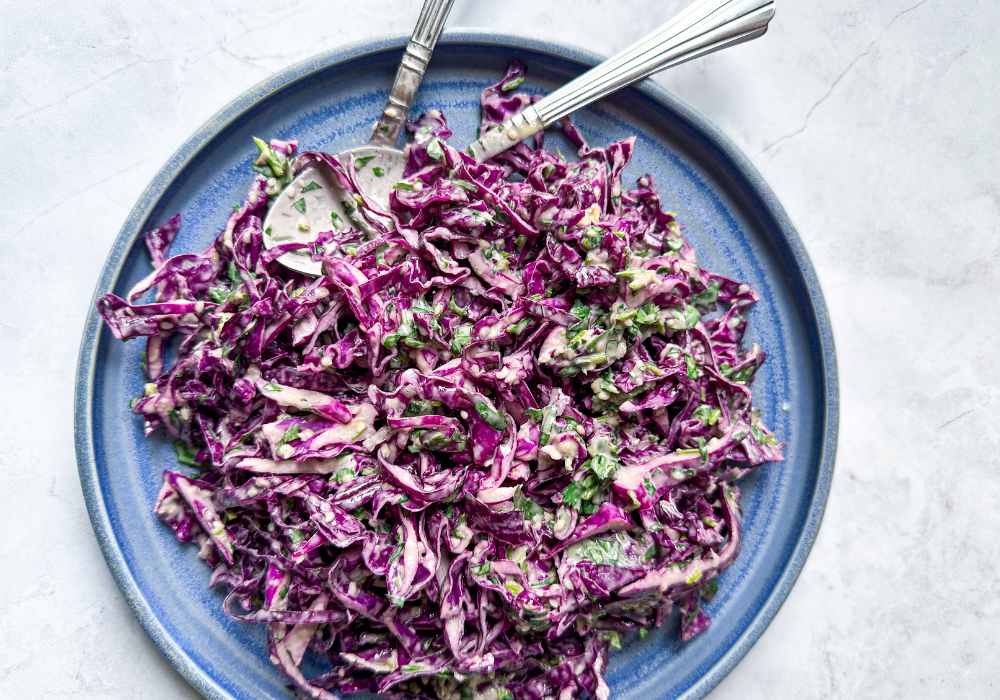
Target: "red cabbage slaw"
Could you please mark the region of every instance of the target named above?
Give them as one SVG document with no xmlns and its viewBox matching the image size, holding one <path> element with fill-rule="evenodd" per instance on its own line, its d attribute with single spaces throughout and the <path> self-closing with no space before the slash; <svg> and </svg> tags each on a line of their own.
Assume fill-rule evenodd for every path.
<svg viewBox="0 0 1000 700">
<path fill-rule="evenodd" d="M 636 139 L 590 149 L 568 119 L 561 126 L 578 148 L 578 162 L 544 150 L 544 133 L 482 165 L 447 144 L 450 131 L 442 114 L 433 111 L 408 124 L 407 168 L 386 212 L 356 188 L 356 162 L 298 150 L 296 142 L 261 141 L 253 187 L 212 244 L 202 253 L 167 256 L 180 225 L 179 215 L 144 236 L 156 270 L 122 298 L 108 294 L 97 307 L 116 338 L 146 337 L 145 368 L 151 380 L 130 408 L 144 419 L 146 435 L 163 426 L 186 470 L 167 470 L 155 510 L 181 542 L 194 541 L 213 570 L 210 585 L 227 588 L 226 614 L 266 625 L 269 656 L 301 693 L 331 699 L 334 692 L 373 691 L 395 698 L 606 699 L 608 650 L 620 647 L 622 634 L 661 625 L 678 606 L 681 638 L 688 640 L 711 623 L 701 606 L 741 548 L 738 478 L 758 464 L 782 460 L 781 447 L 752 407 L 750 384 L 766 354 L 742 347 L 747 308 L 758 299 L 752 287 L 701 269 L 674 216 L 663 211 L 651 175 L 624 191 L 621 179 Z M 326 273 L 314 280 L 274 262 L 301 242 L 265 248 L 261 224 L 271 195 L 312 165 L 328 165 L 357 203 L 348 222 L 335 221 L 308 248 Z M 526 68 L 515 61 L 502 81 L 482 93 L 483 128 L 493 128 L 535 99 L 516 92 Z M 299 667 L 307 650 L 329 661 L 330 671 L 308 680 Z M 177 360 L 164 371 L 164 344 L 179 334 Z"/>
</svg>

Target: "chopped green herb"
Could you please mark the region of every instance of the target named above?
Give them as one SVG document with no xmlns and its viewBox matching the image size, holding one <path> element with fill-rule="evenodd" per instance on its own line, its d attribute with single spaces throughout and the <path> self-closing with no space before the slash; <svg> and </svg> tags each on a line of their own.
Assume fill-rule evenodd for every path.
<svg viewBox="0 0 1000 700">
<path fill-rule="evenodd" d="M 468 308 L 459 307 L 455 302 L 453 297 L 449 299 L 449 310 L 452 312 L 464 317 L 468 313 Z"/>
<path fill-rule="evenodd" d="M 275 178 L 282 178 L 286 173 L 287 160 L 283 154 L 274 152 L 266 142 L 259 138 L 253 137 L 254 142 L 258 147 L 265 158 Z"/>
<path fill-rule="evenodd" d="M 517 77 L 505 82 L 501 84 L 501 91 L 508 92 L 515 89 L 520 86 L 524 79 L 523 75 Z"/>
<path fill-rule="evenodd" d="M 173 448 L 177 459 L 179 463 L 188 466 L 203 468 L 208 465 L 197 460 L 198 451 L 180 440 L 173 442 Z"/>
<path fill-rule="evenodd" d="M 472 325 L 466 324 L 455 329 L 450 346 L 452 353 L 457 356 L 461 354 L 464 347 L 471 343 Z"/>
<path fill-rule="evenodd" d="M 527 326 L 531 319 L 529 318 L 525 318 L 517 324 L 509 328 L 508 332 L 516 336 L 521 334 Z"/>
<path fill-rule="evenodd" d="M 657 545 L 653 544 L 646 550 L 642 556 L 642 560 L 643 562 L 647 561 L 653 557 L 657 554 Z"/>
<path fill-rule="evenodd" d="M 647 494 L 650 498 L 655 498 L 657 489 L 649 478 L 645 478 L 643 482 L 643 486 Z"/>
<path fill-rule="evenodd" d="M 557 408 L 553 405 L 549 405 L 543 409 L 541 426 L 540 427 L 540 438 L 539 445 L 543 446 L 547 445 L 555 426 Z"/>
<path fill-rule="evenodd" d="M 409 403 L 403 413 L 405 417 L 428 415 L 434 414 L 436 409 L 442 406 L 442 402 L 414 398 Z"/>
<path fill-rule="evenodd" d="M 601 633 L 601 638 L 606 641 L 608 641 L 611 648 L 615 650 L 621 650 L 622 648 L 619 632 L 615 631 L 607 631 Z"/>
<path fill-rule="evenodd" d="M 580 509 L 583 495 L 583 488 L 580 482 L 573 481 L 562 491 L 562 502 L 578 510 Z"/>
<path fill-rule="evenodd" d="M 624 542 L 628 542 L 627 536 L 619 532 L 616 537 L 612 538 L 605 536 L 590 537 L 578 541 L 571 545 L 565 550 L 568 557 L 578 559 L 585 559 L 598 564 L 605 564 L 619 566 L 625 565 L 626 561 L 622 546 Z"/>
<path fill-rule="evenodd" d="M 637 310 L 634 318 L 636 323 L 642 325 L 659 324 L 661 320 L 658 307 L 654 303 L 649 303 Z"/>
<path fill-rule="evenodd" d="M 444 152 L 440 138 L 435 137 L 429 141 L 426 147 L 427 155 L 434 160 L 441 160 L 444 156 Z"/>
<path fill-rule="evenodd" d="M 701 585 L 699 592 L 700 597 L 707 600 L 711 600 L 717 593 L 720 588 L 716 579 L 712 579 Z"/>
<path fill-rule="evenodd" d="M 670 328 L 678 330 L 689 330 L 695 328 L 700 320 L 701 316 L 700 312 L 694 306 L 688 305 L 682 310 L 675 308 L 671 309 L 673 318 L 668 321 L 666 325 Z"/>
<path fill-rule="evenodd" d="M 537 424 L 541 422 L 543 418 L 543 409 L 525 408 L 525 413 L 533 422 Z"/>
<path fill-rule="evenodd" d="M 520 594 L 524 590 L 522 586 L 512 581 L 507 581 L 504 585 L 512 594 L 516 596 Z"/>
<path fill-rule="evenodd" d="M 300 426 L 297 424 L 293 424 L 293 426 L 286 431 L 282 439 L 279 443 L 279 447 L 299 438 Z"/>
<path fill-rule="evenodd" d="M 712 281 L 710 285 L 702 292 L 696 295 L 692 299 L 692 303 L 696 306 L 707 309 L 710 309 L 718 300 L 719 285 L 718 281 Z"/>
<path fill-rule="evenodd" d="M 685 352 L 686 374 L 688 378 L 692 379 L 696 379 L 698 375 L 698 371 L 697 366 L 692 356 L 687 352 Z"/>
<path fill-rule="evenodd" d="M 747 383 L 756 371 L 759 366 L 755 363 L 751 363 L 741 369 L 731 373 L 730 380 L 735 383 Z"/>
<path fill-rule="evenodd" d="M 501 413 L 492 409 L 485 401 L 480 400 L 475 402 L 475 410 L 479 415 L 488 425 L 498 431 L 506 429 L 507 423 L 505 416 Z"/>
<path fill-rule="evenodd" d="M 314 181 L 312 181 L 302 188 L 302 193 L 318 189 L 322 189 L 320 185 Z"/>
<path fill-rule="evenodd" d="M 706 404 L 700 404 L 694 413 L 694 417 L 702 421 L 703 424 L 707 426 L 714 426 L 721 417 L 722 413 L 720 409 L 712 407 Z"/>
<path fill-rule="evenodd" d="M 347 480 L 356 476 L 354 469 L 350 468 L 345 468 L 340 470 L 335 474 L 333 478 L 340 484 L 344 483 Z"/>
<path fill-rule="evenodd" d="M 304 199 L 305 198 L 301 198 L 292 203 L 292 206 L 301 213 L 304 214 L 306 213 L 306 203 Z"/>
<path fill-rule="evenodd" d="M 364 156 L 356 159 L 354 167 L 356 171 L 360 171 L 367 163 L 375 158 L 375 156 Z"/>
<path fill-rule="evenodd" d="M 567 334 L 577 334 L 587 328 L 587 324 L 592 310 L 591 307 L 577 300 L 570 310 L 570 314 L 580 319 L 579 323 L 575 324 L 568 329 Z"/>
</svg>

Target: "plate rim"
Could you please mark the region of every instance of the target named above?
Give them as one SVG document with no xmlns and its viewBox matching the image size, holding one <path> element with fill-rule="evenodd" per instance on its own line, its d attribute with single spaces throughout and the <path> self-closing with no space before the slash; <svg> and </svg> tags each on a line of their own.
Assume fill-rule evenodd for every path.
<svg viewBox="0 0 1000 700">
<path fill-rule="evenodd" d="M 369 54 L 405 48 L 409 36 L 383 35 L 354 42 L 313 56 L 273 74 L 236 97 L 201 125 L 168 159 L 140 195 L 116 237 L 96 283 L 80 345 L 74 391 L 74 440 L 79 476 L 91 524 L 105 560 L 124 599 L 158 650 L 189 684 L 209 700 L 236 700 L 182 650 L 152 611 L 125 562 L 106 509 L 97 470 L 93 441 L 92 403 L 100 324 L 95 302 L 114 288 L 128 253 L 142 232 L 138 229 L 157 205 L 160 196 L 179 174 L 220 131 L 266 96 L 315 72 Z M 751 161 L 724 132 L 699 111 L 649 78 L 632 87 L 667 107 L 702 133 L 749 183 L 780 230 L 803 277 L 818 330 L 825 400 L 820 468 L 805 521 L 788 562 L 760 610 L 720 659 L 681 695 L 677 700 L 699 700 L 716 687 L 748 653 L 781 608 L 802 570 L 818 534 L 828 500 L 836 455 L 839 424 L 839 383 L 833 331 L 819 281 L 806 249 L 784 208 Z M 480 29 L 448 29 L 442 35 L 439 45 L 477 44 L 527 49 L 593 66 L 606 57 L 579 47 L 526 34 L 516 34 Z"/>
</svg>

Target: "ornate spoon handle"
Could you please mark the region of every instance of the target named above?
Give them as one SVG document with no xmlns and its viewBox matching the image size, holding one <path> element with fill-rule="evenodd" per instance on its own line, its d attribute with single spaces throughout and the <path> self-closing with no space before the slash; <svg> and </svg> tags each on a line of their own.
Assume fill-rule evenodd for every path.
<svg viewBox="0 0 1000 700">
<path fill-rule="evenodd" d="M 698 0 L 669 22 L 618 54 L 588 71 L 497 127 L 491 129 L 468 148 L 479 162 L 489 159 L 574 111 L 664 69 L 725 48 L 754 39 L 764 34 L 775 10 L 773 0 Z"/>
</svg>

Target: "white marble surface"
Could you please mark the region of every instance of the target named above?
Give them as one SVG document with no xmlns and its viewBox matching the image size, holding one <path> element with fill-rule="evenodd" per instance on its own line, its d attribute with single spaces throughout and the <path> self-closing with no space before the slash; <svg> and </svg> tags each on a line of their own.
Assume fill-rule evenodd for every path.
<svg viewBox="0 0 1000 700">
<path fill-rule="evenodd" d="M 713 700 L 1000 697 L 998 569 L 1000 565 L 1000 434 L 995 417 L 1000 411 L 1000 326 L 993 311 L 1000 279 L 1000 6 L 995 0 L 778 0 L 778 15 L 764 40 L 665 73 L 657 79 L 709 115 L 744 149 L 779 195 L 809 249 L 829 303 L 839 356 L 842 400 L 839 458 L 826 520 L 804 572 L 777 618 L 745 660 L 711 696 Z M 0 4 L 0 150 L 7 193 L 0 222 L 0 527 L 5 587 L 0 601 L 0 698 L 196 698 L 196 694 L 151 645 L 118 593 L 93 537 L 78 481 L 71 434 L 73 377 L 80 334 L 98 271 L 131 205 L 166 158 L 213 112 L 267 75 L 314 53 L 376 34 L 407 34 L 418 11 L 418 0 L 239 2 L 220 0 L 151 4 L 146 0 L 81 2 L 25 0 Z M 449 25 L 529 31 L 611 53 L 672 14 L 685 0 L 457 0 Z"/>
</svg>

